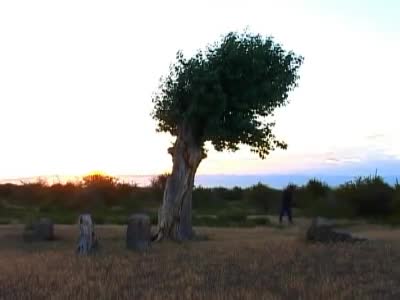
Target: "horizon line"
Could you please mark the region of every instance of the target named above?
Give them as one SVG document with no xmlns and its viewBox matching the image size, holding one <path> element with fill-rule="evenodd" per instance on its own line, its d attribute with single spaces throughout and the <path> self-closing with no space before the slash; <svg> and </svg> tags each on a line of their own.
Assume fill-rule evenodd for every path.
<svg viewBox="0 0 400 300">
<path fill-rule="evenodd" d="M 348 177 L 371 176 L 375 175 L 380 176 L 400 176 L 400 174 L 394 173 L 378 174 L 380 173 L 371 173 L 368 175 L 354 175 L 339 173 L 335 174 L 331 173 L 326 173 L 322 172 L 320 173 L 308 174 L 307 171 L 301 172 L 290 172 L 280 173 L 276 172 L 272 173 L 246 173 L 242 174 L 234 173 L 204 173 L 196 174 L 196 176 L 237 176 L 235 177 L 244 176 L 298 176 L 311 177 L 315 176 L 336 177 Z M 38 175 L 15 177 L 0 177 L 0 181 L 13 180 L 20 180 L 37 178 L 38 179 L 42 178 L 59 177 L 83 178 L 87 175 L 51 174 L 47 175 Z M 165 174 L 169 172 L 161 172 L 163 173 L 145 174 L 119 174 L 115 175 L 106 173 L 101 175 L 104 175 L 114 177 L 152 177 Z"/>
</svg>

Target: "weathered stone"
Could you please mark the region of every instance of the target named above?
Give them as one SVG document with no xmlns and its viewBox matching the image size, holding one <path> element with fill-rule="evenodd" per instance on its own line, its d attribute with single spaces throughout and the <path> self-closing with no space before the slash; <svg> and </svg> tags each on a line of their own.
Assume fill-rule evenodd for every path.
<svg viewBox="0 0 400 300">
<path fill-rule="evenodd" d="M 139 250 L 145 250 L 149 248 L 151 241 L 151 224 L 149 216 L 145 214 L 133 214 L 128 219 L 128 223 L 126 235 L 126 244 L 128 249 Z"/>
<path fill-rule="evenodd" d="M 89 214 L 82 214 L 79 218 L 79 227 L 80 233 L 78 242 L 77 251 L 78 254 L 87 255 L 93 253 L 98 247 L 98 242 L 95 234 L 94 227 L 94 223 L 92 222 L 91 215 Z"/>
<path fill-rule="evenodd" d="M 41 219 L 34 221 L 26 226 L 25 228 L 24 235 L 24 239 L 27 241 L 49 241 L 54 239 L 54 225 L 53 223 L 50 219 L 46 218 L 41 218 Z"/>
<path fill-rule="evenodd" d="M 308 241 L 315 242 L 327 243 L 334 242 L 352 242 L 365 241 L 366 239 L 358 237 L 353 236 L 350 232 L 343 230 L 339 230 L 334 228 L 336 224 L 334 221 L 319 217 L 313 219 L 311 224 L 306 233 L 306 238 Z"/>
</svg>

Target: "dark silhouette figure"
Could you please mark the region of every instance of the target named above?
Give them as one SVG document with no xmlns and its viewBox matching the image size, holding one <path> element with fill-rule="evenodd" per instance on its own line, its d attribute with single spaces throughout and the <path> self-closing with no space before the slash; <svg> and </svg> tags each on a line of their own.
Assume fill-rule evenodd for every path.
<svg viewBox="0 0 400 300">
<path fill-rule="evenodd" d="M 291 206 L 292 208 L 292 203 L 293 197 L 294 187 L 290 185 L 284 189 L 282 197 L 282 202 L 279 220 L 281 224 L 284 215 L 287 215 L 289 220 L 290 224 L 293 224 Z"/>
</svg>

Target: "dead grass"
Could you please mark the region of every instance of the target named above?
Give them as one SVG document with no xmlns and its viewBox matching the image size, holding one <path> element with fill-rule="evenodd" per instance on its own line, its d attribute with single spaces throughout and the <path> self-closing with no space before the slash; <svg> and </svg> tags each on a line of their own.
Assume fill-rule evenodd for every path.
<svg viewBox="0 0 400 300">
<path fill-rule="evenodd" d="M 96 230 L 102 246 L 98 254 L 91 257 L 78 257 L 73 253 L 78 232 L 75 226 L 56 226 L 56 235 L 60 238 L 54 242 L 27 244 L 22 242 L 22 225 L 0 226 L 0 299 L 212 299 L 400 299 L 400 231 L 362 225 L 355 231 L 374 237 L 377 241 L 355 245 L 339 244 L 330 246 L 306 244 L 302 239 L 303 225 L 281 229 L 275 228 L 225 229 L 199 228 L 199 232 L 208 236 L 209 240 L 179 244 L 167 242 L 156 244 L 146 253 L 131 252 L 125 249 L 124 238 L 125 226 L 97 226 Z"/>
</svg>

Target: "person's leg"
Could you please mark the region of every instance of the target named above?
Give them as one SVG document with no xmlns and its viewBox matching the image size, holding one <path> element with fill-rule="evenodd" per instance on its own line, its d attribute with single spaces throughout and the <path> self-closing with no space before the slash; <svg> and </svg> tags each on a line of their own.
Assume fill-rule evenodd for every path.
<svg viewBox="0 0 400 300">
<path fill-rule="evenodd" d="M 280 225 L 282 223 L 282 219 L 284 214 L 284 207 L 282 207 L 280 211 L 279 221 Z"/>
<path fill-rule="evenodd" d="M 290 223 L 293 224 L 292 215 L 292 214 L 290 206 L 287 210 L 287 212 L 288 218 Z"/>
</svg>

